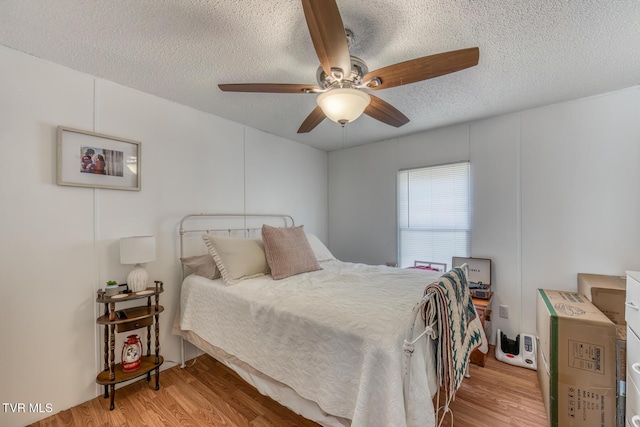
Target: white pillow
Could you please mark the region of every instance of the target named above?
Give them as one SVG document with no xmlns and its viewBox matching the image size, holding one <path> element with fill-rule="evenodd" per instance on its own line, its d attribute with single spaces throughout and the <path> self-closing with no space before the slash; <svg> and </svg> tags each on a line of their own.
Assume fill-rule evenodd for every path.
<svg viewBox="0 0 640 427">
<path fill-rule="evenodd" d="M 307 238 L 312 249 L 315 254 L 318 261 L 336 260 L 336 259 L 326 246 L 322 242 L 316 235 L 310 233 L 306 233 Z"/>
<path fill-rule="evenodd" d="M 265 275 L 270 273 L 269 267 L 267 261 L 263 241 L 259 238 L 243 238 L 209 235 L 204 235 L 203 239 L 221 274 L 224 284 L 234 284 L 246 279 Z"/>
</svg>

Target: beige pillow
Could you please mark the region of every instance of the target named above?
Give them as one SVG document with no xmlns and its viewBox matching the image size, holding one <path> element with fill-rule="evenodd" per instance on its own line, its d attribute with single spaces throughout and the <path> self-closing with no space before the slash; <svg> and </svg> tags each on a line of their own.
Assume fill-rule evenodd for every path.
<svg viewBox="0 0 640 427">
<path fill-rule="evenodd" d="M 264 245 L 261 239 L 256 239 L 222 236 L 208 235 L 204 235 L 203 239 L 221 274 L 224 284 L 234 284 L 246 279 L 269 274 L 269 268 L 266 259 Z"/>
<path fill-rule="evenodd" d="M 304 231 L 303 226 L 283 228 L 272 227 L 267 225 L 263 225 L 262 230 L 262 236 L 265 248 L 267 261 L 270 268 L 273 279 L 281 279 L 302 273 L 320 270 L 321 268 Z"/>
<path fill-rule="evenodd" d="M 187 267 L 195 274 L 212 279 L 216 279 L 222 276 L 219 271 L 212 256 L 208 254 L 205 255 L 202 255 L 189 257 L 185 258 L 181 258 L 181 262 Z"/>
</svg>

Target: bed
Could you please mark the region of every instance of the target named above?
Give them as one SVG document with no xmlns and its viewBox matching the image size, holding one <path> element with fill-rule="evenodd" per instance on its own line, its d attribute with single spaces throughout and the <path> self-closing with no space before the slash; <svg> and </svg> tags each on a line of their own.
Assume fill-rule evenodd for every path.
<svg viewBox="0 0 640 427">
<path fill-rule="evenodd" d="M 440 278 L 442 272 L 417 269 L 401 269 L 344 262 L 337 260 L 315 235 L 306 233 L 287 215 L 239 215 L 193 214 L 184 217 L 180 227 L 181 260 L 207 260 L 208 254 L 218 266 L 227 266 L 220 279 L 210 272 L 195 274 L 200 266 L 184 262 L 180 309 L 173 332 L 228 366 L 260 391 L 305 417 L 324 426 L 432 426 L 436 423 L 432 399 L 438 388 L 433 328 L 416 312 L 430 298 L 424 294 L 426 286 Z M 258 249 L 239 246 L 228 251 L 225 245 L 246 244 L 259 239 L 263 224 L 276 222 L 269 230 L 297 229 L 296 234 L 304 233 L 307 248 L 293 251 L 297 255 L 310 249 L 318 268 L 274 280 L 280 273 L 269 238 L 263 239 L 270 274 L 255 274 L 251 271 L 231 271 L 253 263 L 243 257 L 232 269 L 229 253 L 235 256 Z M 205 220 L 225 221 L 228 226 L 202 226 Z M 206 251 L 198 241 L 205 241 Z"/>
</svg>

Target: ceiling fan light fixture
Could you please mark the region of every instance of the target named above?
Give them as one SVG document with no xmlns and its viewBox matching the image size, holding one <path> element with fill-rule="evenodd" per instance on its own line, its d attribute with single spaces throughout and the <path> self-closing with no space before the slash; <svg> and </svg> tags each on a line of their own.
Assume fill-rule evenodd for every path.
<svg viewBox="0 0 640 427">
<path fill-rule="evenodd" d="M 364 111 L 371 101 L 370 95 L 361 90 L 350 88 L 336 88 L 320 94 L 316 100 L 326 117 L 333 121 L 343 125 L 349 122 L 356 120 Z"/>
</svg>

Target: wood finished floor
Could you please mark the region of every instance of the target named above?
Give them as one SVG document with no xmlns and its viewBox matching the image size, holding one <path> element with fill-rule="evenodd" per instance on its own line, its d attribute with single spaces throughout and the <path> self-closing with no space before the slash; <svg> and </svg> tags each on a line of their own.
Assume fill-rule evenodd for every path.
<svg viewBox="0 0 640 427">
<path fill-rule="evenodd" d="M 114 411 L 109 411 L 109 400 L 100 396 L 90 401 L 47 418 L 31 425 L 36 427 L 55 426 L 229 426 L 265 427 L 306 426 L 318 426 L 259 393 L 226 367 L 205 354 L 192 366 L 182 370 L 177 366 L 160 373 L 160 390 L 153 391 L 154 380 L 149 384 L 142 380 L 117 390 Z M 455 427 L 475 427 L 479 426 L 498 427 L 508 426 L 531 427 L 546 426 L 546 418 L 535 371 L 515 367 L 496 361 L 492 351 L 484 369 L 471 364 L 471 378 L 465 380 L 452 406 Z M 449 427 L 451 422 L 448 416 L 443 425 Z"/>
</svg>

